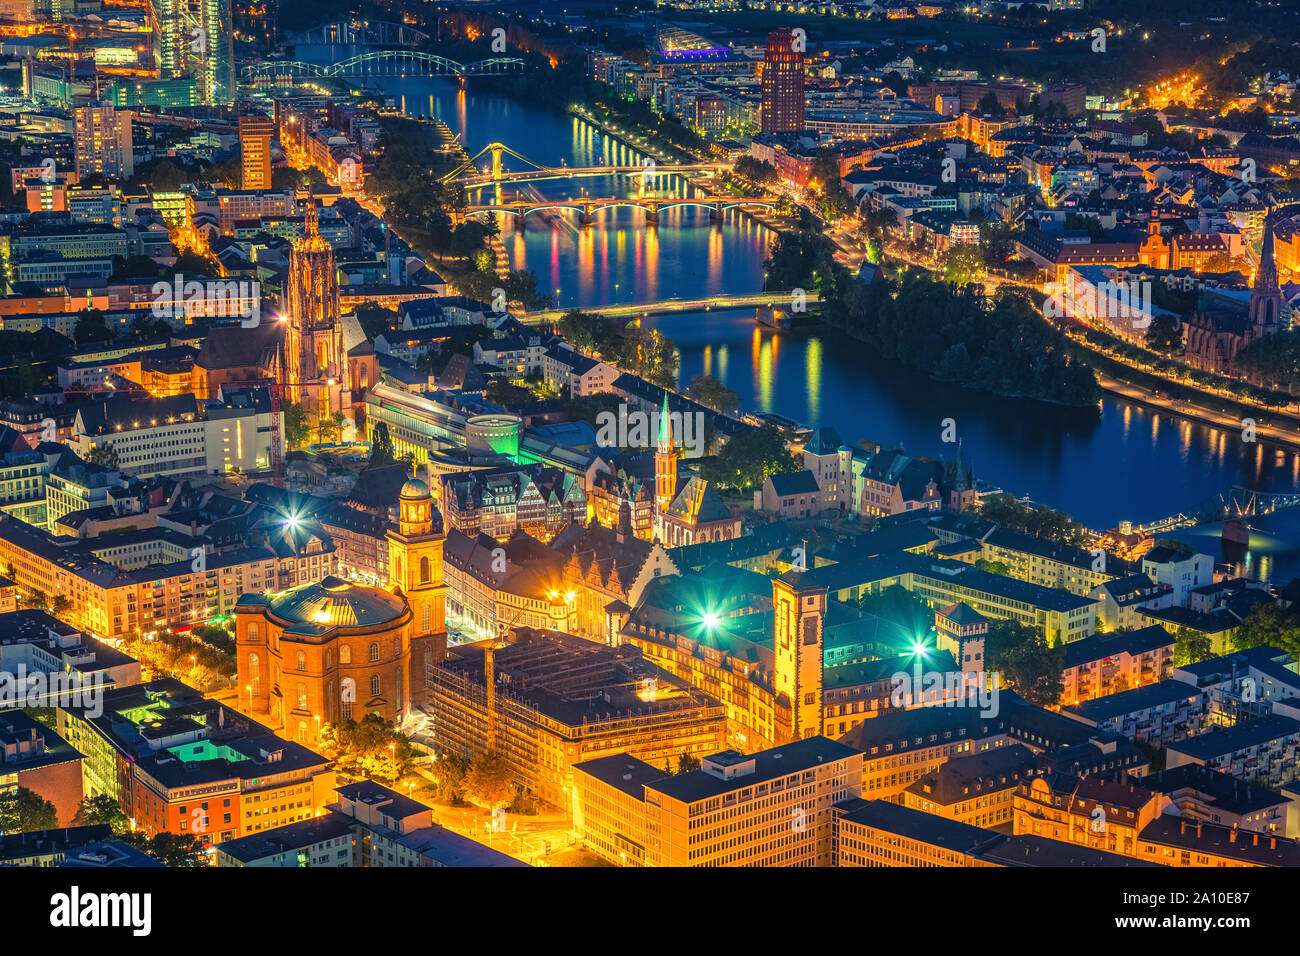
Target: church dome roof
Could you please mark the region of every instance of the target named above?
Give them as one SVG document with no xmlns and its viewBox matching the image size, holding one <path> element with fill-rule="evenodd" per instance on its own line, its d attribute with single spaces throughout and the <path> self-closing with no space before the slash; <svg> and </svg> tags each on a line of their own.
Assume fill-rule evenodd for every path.
<svg viewBox="0 0 1300 956">
<path fill-rule="evenodd" d="M 430 497 L 431 493 L 429 487 L 424 481 L 413 477 L 405 482 L 400 491 L 400 497 L 404 499 L 420 499 Z"/>
</svg>

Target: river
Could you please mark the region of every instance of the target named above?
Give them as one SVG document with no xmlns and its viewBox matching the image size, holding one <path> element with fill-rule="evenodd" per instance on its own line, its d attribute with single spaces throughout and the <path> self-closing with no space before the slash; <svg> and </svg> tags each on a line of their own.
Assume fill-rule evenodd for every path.
<svg viewBox="0 0 1300 956">
<path fill-rule="evenodd" d="M 1267 491 L 1293 491 L 1300 487 L 1300 455 L 1264 445 L 1243 443 L 1238 433 L 1201 425 L 1106 395 L 1098 417 L 1022 400 L 1003 399 L 929 381 L 876 360 L 864 346 L 831 329 L 794 334 L 757 330 L 751 313 L 709 312 L 647 318 L 644 325 L 661 329 L 680 345 L 682 385 L 701 372 L 712 374 L 737 393 L 743 410 L 772 411 L 809 425 L 833 425 L 850 445 L 864 438 L 904 448 L 908 453 L 952 458 L 955 446 L 941 442 L 941 421 L 951 417 L 978 479 L 1059 509 L 1094 528 L 1110 528 L 1125 518 L 1141 524 L 1194 506 L 1236 485 Z M 745 216 L 734 215 L 712 228 L 703 209 L 666 212 L 658 229 L 645 229 L 640 210 L 624 209 L 606 213 L 588 230 L 531 217 L 523 233 L 504 227 L 501 239 L 514 267 L 531 269 L 563 308 L 760 290 L 769 232 Z M 456 132 L 471 156 L 488 143 L 501 142 L 541 164 L 637 163 L 641 155 L 569 114 L 474 87 L 462 91 L 449 79 L 406 78 L 381 81 L 412 115 L 433 113 Z M 1300 512 L 1257 518 L 1247 565 L 1251 572 L 1283 583 L 1300 572 Z M 627 176 L 538 183 L 536 189 L 547 198 L 625 194 L 637 187 Z M 1177 535 L 1219 557 L 1217 527 Z M 678 194 L 685 186 L 680 180 L 665 184 L 659 195 Z M 506 169 L 528 168 L 507 156 Z"/>
</svg>

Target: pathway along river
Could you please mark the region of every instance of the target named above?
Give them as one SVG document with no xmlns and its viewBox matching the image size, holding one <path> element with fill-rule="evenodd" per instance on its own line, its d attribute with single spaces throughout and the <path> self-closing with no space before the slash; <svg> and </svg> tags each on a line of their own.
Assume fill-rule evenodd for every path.
<svg viewBox="0 0 1300 956">
<path fill-rule="evenodd" d="M 862 345 L 831 329 L 787 335 L 757 329 L 751 313 L 707 312 L 645 319 L 679 343 L 683 386 L 702 371 L 714 375 L 738 394 L 742 409 L 774 412 L 809 425 L 833 425 L 850 445 L 863 438 L 903 446 L 908 453 L 952 458 L 955 446 L 941 443 L 941 420 L 952 418 L 978 478 L 1064 511 L 1093 528 L 1105 529 L 1126 518 L 1140 524 L 1194 505 L 1236 484 L 1268 491 L 1294 491 L 1300 484 L 1300 455 L 1260 444 L 1243 444 L 1238 433 L 1200 425 L 1106 395 L 1099 418 L 1033 402 L 1003 399 L 929 381 L 880 362 Z M 769 232 L 744 216 L 732 215 L 721 226 L 710 228 L 704 211 L 684 210 L 664 214 L 657 230 L 645 228 L 640 210 L 608 212 L 586 231 L 532 217 L 521 235 L 507 222 L 501 236 L 514 267 L 531 269 L 561 306 L 586 306 L 760 290 Z M 378 81 L 415 116 L 434 114 L 458 134 L 471 155 L 496 140 L 541 163 L 577 166 L 639 162 L 640 154 L 566 113 L 489 91 L 471 78 L 467 92 L 448 79 L 408 78 Z M 1250 572 L 1284 583 L 1300 571 L 1300 512 L 1258 518 L 1247 561 Z M 541 182 L 535 187 L 548 198 L 607 195 L 635 188 L 626 177 Z M 1218 528 L 1213 526 L 1178 536 L 1219 557 Z M 526 168 L 507 156 L 506 168 Z"/>
</svg>

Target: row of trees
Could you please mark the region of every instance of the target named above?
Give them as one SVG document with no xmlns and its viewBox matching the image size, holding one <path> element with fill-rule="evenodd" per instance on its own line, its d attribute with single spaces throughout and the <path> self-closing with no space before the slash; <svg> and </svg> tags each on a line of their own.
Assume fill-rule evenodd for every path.
<svg viewBox="0 0 1300 956">
<path fill-rule="evenodd" d="M 1079 408 L 1097 407 L 1102 394 L 1093 370 L 1070 354 L 1066 335 L 1043 322 L 1031 299 L 1022 292 L 1003 289 L 990 301 L 974 287 L 956 286 L 934 280 L 919 270 L 909 270 L 899 283 L 885 278 L 871 284 L 851 283 L 839 300 L 825 311 L 828 319 L 871 346 L 886 361 L 928 373 L 932 378 L 1003 395 L 1031 398 Z"/>
<path fill-rule="evenodd" d="M 1088 540 L 1087 529 L 1064 513 L 1041 504 L 1033 506 L 1023 503 L 1010 494 L 998 493 L 982 497 L 978 513 L 980 517 L 1005 527 L 1061 543 L 1081 546 Z M 1006 573 L 989 568 L 997 573 Z"/>
<path fill-rule="evenodd" d="M 784 435 L 776 426 L 769 423 L 758 429 L 737 434 L 729 439 L 717 455 L 701 460 L 698 469 L 701 477 L 717 486 L 738 491 L 759 489 L 770 475 L 800 470 L 804 467 L 802 461 L 790 451 Z"/>
<path fill-rule="evenodd" d="M 557 321 L 557 330 L 576 350 L 595 355 L 618 367 L 634 371 L 649 381 L 668 389 L 676 389 L 680 356 L 674 341 L 657 329 L 643 330 L 639 319 L 622 324 L 603 315 L 574 309 L 567 312 Z"/>
</svg>

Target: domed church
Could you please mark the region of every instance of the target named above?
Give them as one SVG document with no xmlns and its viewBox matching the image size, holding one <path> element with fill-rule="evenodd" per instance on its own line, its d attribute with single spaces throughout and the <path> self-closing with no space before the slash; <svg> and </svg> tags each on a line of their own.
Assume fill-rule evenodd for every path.
<svg viewBox="0 0 1300 956">
<path fill-rule="evenodd" d="M 309 746 L 317 746 L 323 725 L 373 714 L 400 725 L 425 696 L 424 670 L 445 657 L 446 642 L 442 556 L 444 536 L 428 484 L 412 477 L 400 492 L 398 527 L 388 531 L 390 591 L 331 576 L 277 593 L 245 593 L 236 606 L 236 640 L 240 704 L 286 737 Z"/>
</svg>

